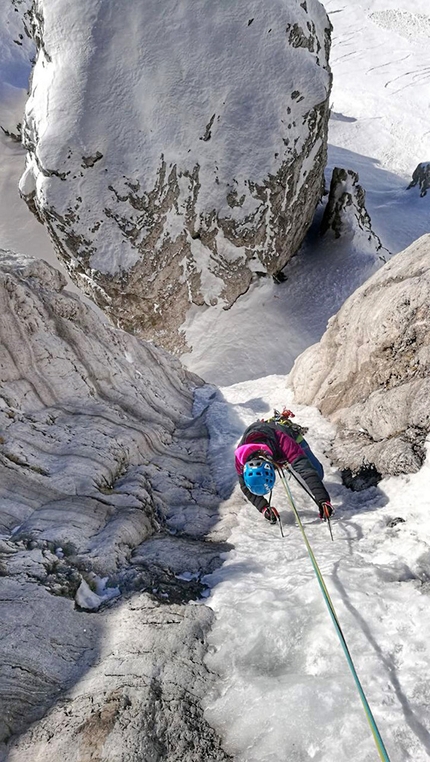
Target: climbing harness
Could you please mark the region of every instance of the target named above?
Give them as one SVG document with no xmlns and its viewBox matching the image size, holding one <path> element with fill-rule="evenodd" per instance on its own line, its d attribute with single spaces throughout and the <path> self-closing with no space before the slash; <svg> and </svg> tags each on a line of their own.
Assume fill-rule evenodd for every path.
<svg viewBox="0 0 430 762">
<path fill-rule="evenodd" d="M 294 502 L 283 468 L 279 466 L 276 466 L 280 478 L 285 490 L 296 520 L 301 532 L 321 590 L 345 655 L 359 693 L 360 697 L 380 758 L 384 762 L 390 762 L 389 758 L 382 739 L 359 679 L 333 604 L 321 572 L 309 542 L 302 522 Z"/>
</svg>

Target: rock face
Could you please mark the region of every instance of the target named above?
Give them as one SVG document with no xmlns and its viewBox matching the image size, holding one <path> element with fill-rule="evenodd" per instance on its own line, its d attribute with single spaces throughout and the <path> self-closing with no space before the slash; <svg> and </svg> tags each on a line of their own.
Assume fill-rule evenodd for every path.
<svg viewBox="0 0 430 762">
<path fill-rule="evenodd" d="M 66 615 L 56 633 L 57 661 L 63 660 L 70 669 L 70 647 L 73 656 L 91 643 L 96 644 L 89 664 L 82 661 L 73 677 L 81 677 L 78 683 L 59 699 L 46 717 L 36 723 L 17 741 L 9 747 L 8 762 L 23 762 L 30 759 L 35 762 L 79 762 L 97 760 L 101 762 L 153 760 L 175 762 L 206 762 L 210 760 L 225 762 L 230 758 L 222 750 L 215 734 L 205 721 L 199 705 L 211 678 L 203 664 L 205 636 L 211 620 L 209 609 L 201 606 L 190 607 L 154 604 L 147 595 L 140 593 L 110 612 L 104 612 L 95 624 L 89 615 L 79 617 L 79 625 L 65 633 L 71 617 Z M 50 677 L 57 677 L 52 666 Z M 25 598 L 25 604 L 33 602 Z"/>
<path fill-rule="evenodd" d="M 193 392 L 202 382 L 157 348 L 102 323 L 94 311 L 64 289 L 64 277 L 46 263 L 0 251 L 0 576 L 0 760 L 9 749 L 8 760 L 39 759 L 49 760 L 123 759 L 122 749 L 127 747 L 127 759 L 200 760 L 226 758 L 203 716 L 199 701 L 211 676 L 203 665 L 205 633 L 211 622 L 206 607 L 182 605 L 202 594 L 200 576 L 218 566 L 223 534 L 218 514 L 219 502 L 206 462 L 206 432 L 203 417 L 192 418 Z M 32 721 L 40 720 L 51 705 L 56 707 L 21 740 L 13 740 Z"/>
<path fill-rule="evenodd" d="M 359 183 L 359 175 L 352 170 L 335 167 L 333 171 L 328 202 L 326 206 L 320 229 L 321 235 L 332 233 L 335 238 L 349 237 L 352 244 L 357 246 L 364 253 L 369 252 L 385 262 L 389 252 L 383 247 L 379 238 L 372 229 L 371 220 L 365 205 L 365 191 Z"/>
<path fill-rule="evenodd" d="M 362 469 L 375 469 L 382 475 L 417 471 L 424 459 L 424 442 L 430 430 L 430 410 L 428 402 L 430 393 L 430 236 L 426 235 L 390 260 L 347 300 L 336 316 L 332 317 L 320 343 L 311 347 L 298 358 L 290 375 L 290 382 L 299 402 L 316 405 L 322 413 L 336 424 L 337 431 L 331 455 L 339 466 L 356 474 Z"/>
<path fill-rule="evenodd" d="M 178 332 L 190 306 L 222 304 L 227 309 L 248 287 L 255 274 L 279 272 L 300 246 L 321 195 L 325 165 L 331 77 L 328 62 L 331 24 L 319 0 L 271 0 L 263 6 L 256 0 L 226 8 L 221 0 L 192 1 L 169 4 L 160 15 L 158 0 L 135 4 L 125 0 L 77 0 L 66 7 L 60 0 L 36 0 L 26 23 L 38 46 L 23 134 L 29 161 L 20 185 L 22 195 L 48 228 L 57 251 L 76 283 L 102 307 L 118 325 L 172 349 L 184 342 Z"/>
<path fill-rule="evenodd" d="M 420 196 L 424 197 L 427 193 L 428 188 L 430 188 L 430 162 L 421 162 L 416 168 L 413 173 L 411 182 L 408 187 L 409 189 L 418 185 L 420 189 Z"/>
</svg>

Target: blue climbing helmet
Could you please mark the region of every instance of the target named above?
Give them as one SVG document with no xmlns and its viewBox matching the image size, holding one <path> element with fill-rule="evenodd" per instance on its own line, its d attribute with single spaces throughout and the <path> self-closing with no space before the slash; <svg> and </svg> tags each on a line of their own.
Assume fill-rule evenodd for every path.
<svg viewBox="0 0 430 762">
<path fill-rule="evenodd" d="M 274 486 L 276 477 L 273 465 L 262 457 L 253 457 L 244 465 L 243 476 L 246 487 L 254 494 L 258 495 L 262 495 L 266 494 L 272 490 Z"/>
</svg>

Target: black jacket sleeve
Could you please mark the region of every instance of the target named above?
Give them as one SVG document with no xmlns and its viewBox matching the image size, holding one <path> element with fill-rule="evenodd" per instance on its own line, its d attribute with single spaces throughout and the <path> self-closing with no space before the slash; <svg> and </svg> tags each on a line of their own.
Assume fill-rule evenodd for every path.
<svg viewBox="0 0 430 762">
<path fill-rule="evenodd" d="M 257 509 L 261 513 L 269 504 L 265 498 L 266 497 L 254 494 L 246 487 L 243 475 L 239 475 L 238 477 L 241 490 L 246 497 Z"/>
<path fill-rule="evenodd" d="M 319 505 L 323 502 L 330 502 L 330 497 L 317 473 L 310 463 L 306 456 L 300 456 L 291 463 L 293 469 L 301 480 L 305 483 L 315 502 Z"/>
</svg>

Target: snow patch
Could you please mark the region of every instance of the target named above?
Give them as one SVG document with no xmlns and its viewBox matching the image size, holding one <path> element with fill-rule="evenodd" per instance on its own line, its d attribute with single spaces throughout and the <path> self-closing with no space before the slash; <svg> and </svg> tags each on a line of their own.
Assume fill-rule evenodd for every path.
<svg viewBox="0 0 430 762">
<path fill-rule="evenodd" d="M 370 19 L 383 28 L 387 29 L 407 38 L 414 39 L 418 39 L 421 37 L 430 37 L 430 15 L 411 13 L 405 10 L 391 9 L 380 11 L 376 11 L 370 14 Z"/>
<path fill-rule="evenodd" d="M 78 607 L 84 610 L 90 610 L 94 611 L 99 609 L 102 604 L 120 595 L 121 593 L 119 587 L 111 588 L 107 587 L 108 578 L 101 578 L 94 574 L 91 580 L 95 588 L 95 592 L 83 578 L 75 596 L 75 601 Z"/>
</svg>

